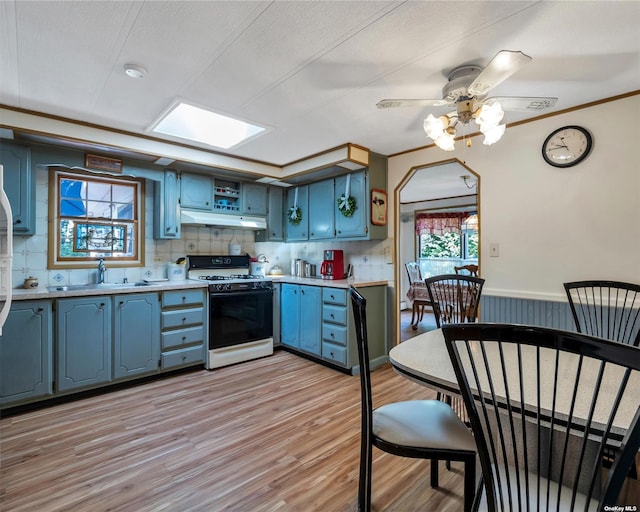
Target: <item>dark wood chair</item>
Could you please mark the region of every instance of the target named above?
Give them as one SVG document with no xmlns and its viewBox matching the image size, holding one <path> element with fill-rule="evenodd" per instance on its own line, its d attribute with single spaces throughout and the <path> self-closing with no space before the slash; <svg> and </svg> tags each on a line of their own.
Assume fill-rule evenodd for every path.
<svg viewBox="0 0 640 512">
<path fill-rule="evenodd" d="M 466 264 L 468 265 L 456 266 L 454 268 L 455 273 L 459 275 L 470 275 L 474 277 L 478 277 L 478 272 L 479 268 L 478 265 L 470 264 Z"/>
<path fill-rule="evenodd" d="M 371 481 L 373 450 L 373 445 L 385 452 L 404 457 L 431 459 L 430 483 L 433 488 L 438 487 L 438 471 L 437 460 L 464 461 L 464 511 L 470 511 L 475 493 L 475 469 L 476 459 L 475 442 L 471 433 L 448 405 L 436 400 L 416 400 L 390 403 L 374 409 L 371 386 L 366 315 L 366 299 L 352 286 L 350 290 L 360 369 L 361 391 L 361 447 L 358 496 L 358 511 L 369 512 L 371 508 Z"/>
<path fill-rule="evenodd" d="M 600 511 L 617 503 L 621 487 L 640 447 L 640 395 L 634 387 L 640 375 L 640 348 L 578 333 L 531 326 L 495 324 L 445 325 L 442 330 L 476 439 L 483 474 L 484 492 L 478 493 L 475 505 L 481 510 L 527 510 Z M 606 446 L 614 444 L 619 448 L 605 482 L 600 486 L 601 468 L 596 462 Z M 630 411 L 622 418 L 619 411 Z"/>
<path fill-rule="evenodd" d="M 456 323 L 477 322 L 478 308 L 484 283 L 484 279 L 467 275 L 446 275 L 434 276 L 425 280 L 430 299 L 434 306 L 434 313 L 437 327 L 440 328 L 447 324 Z M 469 419 L 462 400 L 460 396 L 454 396 L 438 393 L 437 398 L 444 401 L 451 406 L 458 416 L 469 426 Z M 450 463 L 446 467 L 450 469 Z"/>
<path fill-rule="evenodd" d="M 588 280 L 586 281 L 568 282 L 564 285 L 577 331 L 582 333 L 636 346 L 640 346 L 640 284 L 635 284 L 615 281 L 599 280 Z"/>
<path fill-rule="evenodd" d="M 418 323 L 422 321 L 425 307 L 431 307 L 431 304 L 426 295 L 427 294 L 425 286 L 423 281 L 419 264 L 416 262 L 406 262 L 405 267 L 407 272 L 410 288 L 409 292 L 407 294 L 408 298 L 412 301 L 412 313 L 411 326 L 413 330 L 417 330 Z"/>
</svg>

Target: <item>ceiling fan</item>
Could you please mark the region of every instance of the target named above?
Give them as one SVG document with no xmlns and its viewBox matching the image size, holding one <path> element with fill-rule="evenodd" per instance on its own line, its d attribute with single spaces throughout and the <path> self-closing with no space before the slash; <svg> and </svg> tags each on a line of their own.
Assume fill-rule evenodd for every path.
<svg viewBox="0 0 640 512">
<path fill-rule="evenodd" d="M 485 98 L 489 91 L 508 78 L 533 59 L 520 51 L 501 50 L 484 68 L 473 65 L 460 66 L 452 70 L 442 91 L 442 99 L 384 99 L 376 104 L 379 109 L 400 107 L 455 106 L 456 110 L 445 115 L 436 117 L 431 114 L 424 121 L 425 132 L 443 150 L 453 150 L 457 124 L 467 127 L 472 119 L 479 125 L 481 132 L 485 135 L 484 144 L 490 145 L 498 141 L 505 130 L 505 124 L 499 124 L 504 115 L 504 110 L 536 112 L 554 106 L 558 98 L 548 97 L 497 97 Z M 471 145 L 470 139 L 467 138 L 467 146 Z"/>
</svg>

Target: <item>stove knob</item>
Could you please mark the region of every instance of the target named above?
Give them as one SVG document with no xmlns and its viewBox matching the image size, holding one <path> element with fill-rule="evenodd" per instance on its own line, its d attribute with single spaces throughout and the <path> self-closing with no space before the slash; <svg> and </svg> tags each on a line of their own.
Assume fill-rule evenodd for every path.
<svg viewBox="0 0 640 512">
<path fill-rule="evenodd" d="M 231 288 L 231 284 L 225 284 L 224 287 L 224 289 L 228 291 L 229 290 L 231 290 L 232 286 Z"/>
<path fill-rule="evenodd" d="M 215 285 L 216 289 L 216 290 L 221 291 L 223 290 L 223 285 L 221 284 L 217 284 Z"/>
</svg>

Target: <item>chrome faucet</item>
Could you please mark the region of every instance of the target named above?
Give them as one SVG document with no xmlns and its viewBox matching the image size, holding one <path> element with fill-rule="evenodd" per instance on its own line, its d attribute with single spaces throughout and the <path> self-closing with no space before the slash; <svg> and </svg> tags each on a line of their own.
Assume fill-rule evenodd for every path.
<svg viewBox="0 0 640 512">
<path fill-rule="evenodd" d="M 103 258 L 99 259 L 98 268 L 98 278 L 97 283 L 99 284 L 103 284 L 105 275 L 106 267 Z"/>
</svg>

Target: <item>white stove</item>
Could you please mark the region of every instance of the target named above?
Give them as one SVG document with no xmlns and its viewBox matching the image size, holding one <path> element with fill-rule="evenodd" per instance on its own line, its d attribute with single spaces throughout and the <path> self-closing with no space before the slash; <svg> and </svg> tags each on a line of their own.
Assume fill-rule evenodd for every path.
<svg viewBox="0 0 640 512">
<path fill-rule="evenodd" d="M 188 278 L 208 281 L 209 300 L 208 347 L 205 368 L 211 369 L 273 354 L 273 284 L 271 279 L 249 274 L 250 262 L 249 256 L 204 256 L 188 256 Z"/>
</svg>

